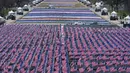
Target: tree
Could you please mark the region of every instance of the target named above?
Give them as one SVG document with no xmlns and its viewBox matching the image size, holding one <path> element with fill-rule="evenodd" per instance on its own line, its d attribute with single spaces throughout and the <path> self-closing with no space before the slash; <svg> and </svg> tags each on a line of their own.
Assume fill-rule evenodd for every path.
<svg viewBox="0 0 130 73">
<path fill-rule="evenodd" d="M 123 4 L 125 0 L 103 0 L 104 2 L 110 6 L 112 10 L 118 11 L 121 4 L 122 5 Z"/>
<path fill-rule="evenodd" d="M 9 9 L 10 8 L 17 7 L 21 7 L 25 4 L 23 3 L 28 3 L 29 1 L 33 1 L 31 0 L 0 0 L 0 16 L 1 16 L 5 15 L 5 11 L 7 14 L 7 12 Z"/>
<path fill-rule="evenodd" d="M 125 9 L 130 12 L 130 0 L 124 0 Z"/>
</svg>

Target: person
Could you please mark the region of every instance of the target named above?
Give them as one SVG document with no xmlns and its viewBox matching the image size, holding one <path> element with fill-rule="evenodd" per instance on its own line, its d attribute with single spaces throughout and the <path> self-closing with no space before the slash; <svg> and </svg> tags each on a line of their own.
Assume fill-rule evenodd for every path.
<svg viewBox="0 0 130 73">
<path fill-rule="evenodd" d="M 101 11 L 101 15 L 108 15 L 108 9 L 107 8 L 103 8 Z"/>
<path fill-rule="evenodd" d="M 16 19 L 15 12 L 14 13 L 11 9 L 11 11 L 9 11 L 7 17 L 7 21 L 8 19 L 15 20 Z"/>
<path fill-rule="evenodd" d="M 19 15 L 23 15 L 23 10 L 20 6 L 17 10 L 17 14 Z"/>
<path fill-rule="evenodd" d="M 130 27 L 130 16 L 129 15 L 124 18 L 124 22 L 123 27 Z"/>
<path fill-rule="evenodd" d="M 117 12 L 113 11 L 111 14 L 110 19 L 111 20 L 118 20 Z"/>
</svg>

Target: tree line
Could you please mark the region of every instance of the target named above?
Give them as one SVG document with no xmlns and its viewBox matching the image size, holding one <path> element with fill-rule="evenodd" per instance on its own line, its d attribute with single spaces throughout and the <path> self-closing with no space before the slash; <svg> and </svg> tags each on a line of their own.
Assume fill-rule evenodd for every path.
<svg viewBox="0 0 130 73">
<path fill-rule="evenodd" d="M 10 8 L 17 7 L 21 7 L 25 4 L 31 2 L 33 0 L 0 0 L 0 16 L 4 16 L 5 14 L 6 13 L 7 13 Z"/>
<path fill-rule="evenodd" d="M 6 7 L 7 9 L 7 7 L 10 8 L 8 7 L 20 6 L 24 4 L 26 1 L 26 3 L 32 0 L 0 0 L 0 8 Z"/>
<path fill-rule="evenodd" d="M 111 9 L 112 12 L 113 10 L 118 12 L 119 16 L 121 16 L 123 18 L 130 14 L 130 0 L 101 0 L 106 3 L 104 4 L 108 4 Z"/>
<path fill-rule="evenodd" d="M 18 7 L 22 7 L 23 5 L 28 3 L 33 1 L 31 0 L 0 0 L 0 16 L 4 15 L 4 12 L 5 14 L 7 9 L 8 11 L 8 8 Z M 94 2 L 99 1 L 103 1 L 104 3 L 109 5 L 112 11 L 113 10 L 117 11 L 121 8 L 121 4 L 122 5 L 126 6 L 124 7 L 125 9 L 126 10 L 130 12 L 130 0 L 90 0 Z M 4 10 L 5 10 L 6 11 L 4 11 Z"/>
<path fill-rule="evenodd" d="M 124 17 L 128 15 L 130 15 L 130 0 L 91 0 L 93 4 L 94 3 L 98 1 L 103 1 L 105 6 L 106 7 L 107 7 L 110 12 L 113 11 L 114 11 L 118 12 L 119 16 Z"/>
</svg>

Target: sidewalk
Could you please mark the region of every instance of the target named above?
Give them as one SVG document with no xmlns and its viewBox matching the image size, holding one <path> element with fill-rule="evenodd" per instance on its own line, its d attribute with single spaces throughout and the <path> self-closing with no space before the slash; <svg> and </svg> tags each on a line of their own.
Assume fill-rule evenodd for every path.
<svg viewBox="0 0 130 73">
<path fill-rule="evenodd" d="M 83 4 L 86 8 L 88 8 L 93 12 L 105 20 L 106 20 L 112 24 L 112 25 L 116 25 L 120 27 L 124 27 L 122 26 L 124 25 L 120 24 L 120 20 L 112 21 L 110 19 L 110 12 L 108 15 L 104 16 L 101 15 L 101 12 L 95 12 L 95 9 L 93 8 L 87 7 L 87 6 Z"/>
<path fill-rule="evenodd" d="M 89 8 L 90 10 L 105 20 L 106 20 L 112 24 L 113 25 L 118 25 L 120 27 L 124 27 L 122 26 L 124 25 L 120 24 L 120 20 L 118 20 L 114 21 L 110 20 L 110 12 L 108 15 L 104 16 L 101 15 L 101 12 L 94 12 L 96 11 L 92 8 Z"/>
<path fill-rule="evenodd" d="M 23 13 L 25 14 L 21 15 L 16 15 L 16 20 L 9 20 L 11 19 L 7 20 L 6 19 L 6 24 L 13 23 L 14 23 L 19 19 L 20 19 L 26 15 L 29 11 L 27 12 L 27 11 Z"/>
<path fill-rule="evenodd" d="M 6 24 L 15 23 L 15 22 L 23 17 L 35 8 L 39 6 L 42 2 L 40 3 L 35 6 L 31 7 L 29 11 L 24 11 L 24 14 L 22 15 L 17 15 L 16 13 L 16 20 L 6 20 Z"/>
</svg>

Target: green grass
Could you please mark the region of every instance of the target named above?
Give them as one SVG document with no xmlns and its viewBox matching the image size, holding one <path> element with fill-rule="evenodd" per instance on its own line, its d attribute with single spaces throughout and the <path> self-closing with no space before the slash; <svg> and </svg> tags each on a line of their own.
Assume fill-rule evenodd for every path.
<svg viewBox="0 0 130 73">
<path fill-rule="evenodd" d="M 118 10 L 118 16 L 122 16 L 120 17 L 123 18 L 127 16 L 128 15 L 130 15 L 130 13 L 129 12 L 124 10 L 120 10 L 119 12 Z"/>
<path fill-rule="evenodd" d="M 43 3 L 38 6 L 39 7 L 48 7 L 49 5 L 49 3 Z"/>
<path fill-rule="evenodd" d="M 130 15 L 130 12 L 129 12 L 125 10 L 119 10 L 118 12 L 117 10 L 118 16 L 120 16 L 122 18 L 127 17 L 125 16 Z M 113 11 L 111 10 L 107 11 L 111 13 Z"/>
<path fill-rule="evenodd" d="M 75 7 L 84 7 L 82 4 L 78 3 L 73 6 Z"/>
<path fill-rule="evenodd" d="M 3 17 L 5 17 L 11 9 L 5 8 L 1 10 L 0 13 L 1 13 Z"/>
</svg>

